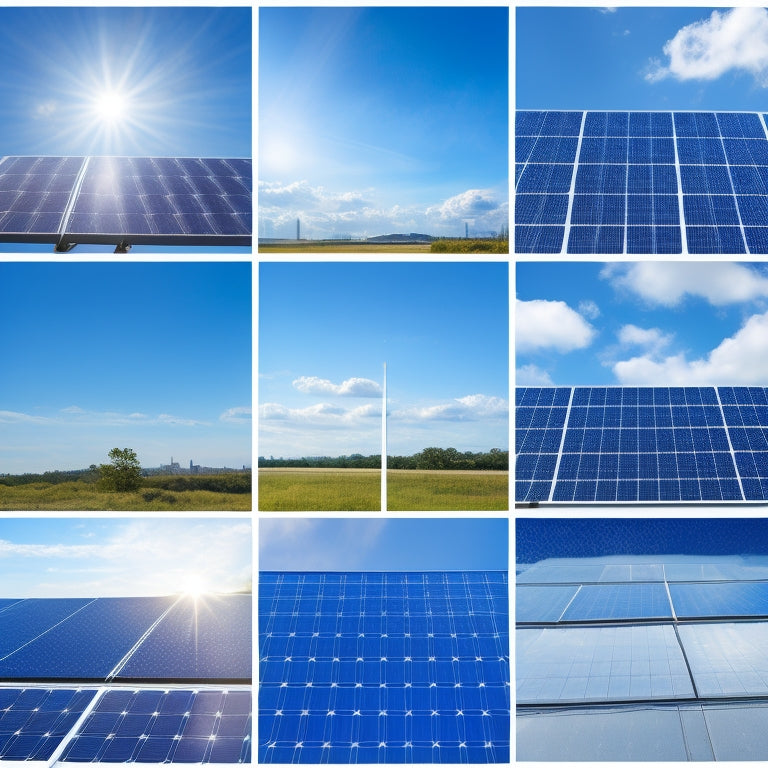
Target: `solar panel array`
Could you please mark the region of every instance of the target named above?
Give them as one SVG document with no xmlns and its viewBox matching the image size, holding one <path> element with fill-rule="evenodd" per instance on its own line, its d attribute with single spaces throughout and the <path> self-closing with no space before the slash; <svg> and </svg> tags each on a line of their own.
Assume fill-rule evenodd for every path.
<svg viewBox="0 0 768 768">
<path fill-rule="evenodd" d="M 32 760 L 82 762 L 173 762 L 232 763 L 251 762 L 251 595 L 241 594 L 199 597 L 89 598 L 0 600 L 0 760 Z"/>
<path fill-rule="evenodd" d="M 435 762 L 509 762 L 509 725 L 508 592 L 505 572 L 347 573 L 291 573 L 261 572 L 259 579 L 260 684 L 259 695 L 259 762 L 341 763 L 360 762 L 416 763 Z"/>
<path fill-rule="evenodd" d="M 621 502 L 758 501 L 768 499 L 768 389 L 759 387 L 520 387 L 516 393 L 516 500 L 520 502 Z"/>
<path fill-rule="evenodd" d="M 92 157 L 11 157 L 0 157 L 0 242 L 52 242 L 62 249 L 77 243 L 171 245 L 250 245 L 252 228 L 252 162 L 247 159 Z"/>
<path fill-rule="evenodd" d="M 548 559 L 522 569 L 517 578 L 516 620 L 517 756 L 519 760 L 666 760 L 762 759 L 764 740 L 759 735 L 768 725 L 768 662 L 764 651 L 768 638 L 768 559 L 763 557 L 615 556 L 578 559 Z"/>
<path fill-rule="evenodd" d="M 764 114 L 727 112 L 647 112 L 517 111 L 516 116 L 516 144 L 515 253 L 620 254 L 713 254 L 768 253 L 768 138 Z"/>
</svg>

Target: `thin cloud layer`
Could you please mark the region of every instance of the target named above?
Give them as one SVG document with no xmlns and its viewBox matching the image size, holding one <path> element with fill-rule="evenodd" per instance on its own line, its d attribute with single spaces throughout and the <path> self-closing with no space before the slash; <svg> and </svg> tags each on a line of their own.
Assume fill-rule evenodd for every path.
<svg viewBox="0 0 768 768">
<path fill-rule="evenodd" d="M 516 347 L 519 352 L 529 352 L 545 349 L 554 349 L 560 352 L 566 352 L 587 347 L 591 344 L 596 334 L 596 330 L 583 316 L 562 301 L 533 300 L 529 301 L 517 300 L 515 321 L 516 331 Z"/>
<path fill-rule="evenodd" d="M 625 385 L 642 386 L 653 386 L 663 382 L 668 385 L 687 386 L 720 385 L 764 385 L 768 378 L 768 312 L 751 316 L 733 336 L 725 339 L 705 357 L 689 361 L 684 353 L 665 357 L 651 353 L 614 363 L 613 370 L 619 382 Z"/>
<path fill-rule="evenodd" d="M 768 297 L 768 279 L 754 267 L 742 264 L 722 262 L 637 262 L 629 264 L 616 263 L 608 265 L 601 271 L 601 276 L 617 288 L 626 289 L 653 305 L 677 306 L 688 296 L 703 298 L 716 307 Z"/>
<path fill-rule="evenodd" d="M 526 364 L 516 369 L 515 378 L 517 386 L 553 386 L 554 384 L 549 372 L 533 364 Z"/>
<path fill-rule="evenodd" d="M 768 10 L 756 7 L 740 7 L 725 11 L 713 11 L 708 19 L 690 24 L 680 29 L 675 36 L 664 45 L 663 50 L 669 62 L 665 65 L 658 60 L 653 60 L 645 77 L 651 83 L 670 77 L 680 80 L 713 80 L 732 70 L 748 72 L 761 87 L 768 87 Z"/>
<path fill-rule="evenodd" d="M 307 181 L 300 180 L 288 183 L 259 181 L 259 232 L 261 237 L 295 237 L 296 220 L 301 219 L 301 236 L 315 239 L 340 235 L 363 237 L 395 233 L 418 232 L 428 234 L 463 234 L 464 221 L 478 233 L 498 232 L 509 221 L 509 208 L 507 199 L 490 189 L 469 189 L 431 205 L 382 205 L 373 189 L 332 192 L 320 186 L 311 186 Z"/>
<path fill-rule="evenodd" d="M 476 394 L 454 399 L 450 402 L 421 407 L 393 410 L 390 416 L 392 420 L 398 420 L 414 422 L 439 420 L 444 421 L 462 421 L 501 417 L 506 417 L 508 413 L 508 402 L 502 398 L 480 394 Z"/>
</svg>

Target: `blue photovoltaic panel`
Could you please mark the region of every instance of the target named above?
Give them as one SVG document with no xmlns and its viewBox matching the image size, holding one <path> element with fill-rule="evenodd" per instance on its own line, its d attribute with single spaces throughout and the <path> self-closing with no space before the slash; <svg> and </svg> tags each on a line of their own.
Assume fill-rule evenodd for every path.
<svg viewBox="0 0 768 768">
<path fill-rule="evenodd" d="M 118 672 L 117 679 L 150 678 L 193 680 L 250 680 L 252 647 L 251 638 L 251 594 L 235 595 L 208 595 L 195 598 L 188 596 L 176 604 Z"/>
<path fill-rule="evenodd" d="M 683 654 L 672 625 L 651 625 L 523 628 L 516 629 L 517 704 L 536 704 L 690 698 L 694 691 Z"/>
<path fill-rule="evenodd" d="M 516 180 L 515 247 L 517 253 L 621 254 L 664 253 L 719 254 L 768 253 L 768 140 L 762 117 L 756 113 L 700 112 L 518 112 L 516 120 L 516 162 L 522 166 Z M 535 217 L 531 216 L 532 197 L 553 193 L 552 180 L 557 176 L 557 190 L 568 201 L 564 219 L 561 204 L 556 208 L 539 205 Z M 570 131 L 556 134 L 558 124 L 570 126 Z"/>
<path fill-rule="evenodd" d="M 670 584 L 669 589 L 677 617 L 768 616 L 768 582 L 722 582 L 716 583 L 682 584 Z"/>
<path fill-rule="evenodd" d="M 764 388 L 702 387 L 580 387 L 572 388 L 521 388 L 518 392 L 516 415 L 516 501 L 605 502 L 656 501 L 731 501 L 768 499 L 768 394 Z M 559 407 L 551 404 L 558 397 Z"/>
<path fill-rule="evenodd" d="M 27 688 L 0 688 L 0 761 L 23 761 L 28 760 L 47 761 L 72 729 L 95 694 L 94 690 Z"/>
<path fill-rule="evenodd" d="M 13 242 L 24 241 L 57 243 L 61 247 L 76 243 L 183 245 L 251 245 L 252 163 L 247 159 L 195 158 L 63 157 L 5 157 L 0 159 L 0 240 Z"/>
<path fill-rule="evenodd" d="M 562 617 L 562 621 L 584 621 L 671 618 L 672 613 L 665 586 L 659 583 L 635 583 L 631 584 L 616 584 L 582 585 Z"/>
<path fill-rule="evenodd" d="M 559 621 L 566 607 L 571 601 L 579 588 L 575 585 L 529 586 L 518 585 L 516 589 L 515 609 L 517 623 L 541 622 L 546 623 Z"/>
<path fill-rule="evenodd" d="M 505 572 L 356 573 L 264 573 L 260 574 L 259 617 L 260 637 L 259 762 L 509 762 L 508 592 Z"/>
<path fill-rule="evenodd" d="M 61 759 L 66 762 L 208 763 L 249 763 L 251 756 L 251 691 L 227 690 L 146 690 L 114 689 L 106 691 L 89 714 L 75 736 L 66 746 Z"/>
<path fill-rule="evenodd" d="M 0 679 L 104 679 L 151 626 L 172 603 L 173 597 L 157 598 L 104 598 L 94 599 L 58 623 L 49 617 L 46 630 L 0 660 Z M 8 613 L 4 612 L 0 614 L 0 621 L 4 621 Z M 59 600 L 46 601 L 55 605 Z"/>
</svg>

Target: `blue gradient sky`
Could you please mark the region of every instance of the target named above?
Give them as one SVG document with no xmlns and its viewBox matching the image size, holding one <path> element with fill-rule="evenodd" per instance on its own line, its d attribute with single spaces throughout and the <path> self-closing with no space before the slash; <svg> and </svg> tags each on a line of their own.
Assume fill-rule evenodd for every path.
<svg viewBox="0 0 768 768">
<path fill-rule="evenodd" d="M 508 447 L 508 266 L 504 263 L 262 263 L 259 268 L 259 395 L 260 415 L 259 456 L 294 457 L 322 455 L 379 454 L 381 449 L 381 388 L 384 361 L 388 367 L 388 454 L 409 455 L 430 446 L 476 451 Z"/>
<path fill-rule="evenodd" d="M 132 447 L 145 468 L 169 463 L 171 457 L 184 464 L 239 467 L 251 461 L 251 265 L 247 263 L 0 263 L 0 333 L 3 343 L 0 389 L 0 472 L 12 473 L 81 468 L 107 462 L 111 447 Z"/>
<path fill-rule="evenodd" d="M 258 530 L 259 556 L 259 570 L 417 571 L 426 570 L 508 570 L 508 522 L 504 519 L 476 518 L 405 519 L 401 518 L 384 518 L 332 519 L 291 517 L 260 520 Z"/>
<path fill-rule="evenodd" d="M 516 108 L 521 109 L 765 110 L 768 81 L 768 59 L 764 53 L 768 42 L 768 11 L 762 8 L 720 9 L 713 15 L 712 8 L 690 7 L 621 7 L 615 8 L 541 7 L 516 9 Z"/>
<path fill-rule="evenodd" d="M 252 581 L 252 527 L 249 519 L 65 518 L 3 518 L 0 522 L 0 596 L 6 598 L 45 597 L 92 597 L 161 595 L 189 591 L 229 592 L 250 589 Z"/>
<path fill-rule="evenodd" d="M 504 8 L 260 8 L 259 13 L 259 91 L 260 191 L 259 236 L 295 238 L 297 217 L 301 217 L 303 237 L 314 238 L 346 233 L 357 236 L 409 231 L 463 236 L 465 220 L 472 232 L 496 231 L 508 221 L 508 10 Z"/>
</svg>

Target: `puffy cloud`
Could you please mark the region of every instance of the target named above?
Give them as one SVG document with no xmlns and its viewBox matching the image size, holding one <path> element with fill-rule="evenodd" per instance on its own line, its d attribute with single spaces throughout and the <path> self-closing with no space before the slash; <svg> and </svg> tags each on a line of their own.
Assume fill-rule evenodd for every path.
<svg viewBox="0 0 768 768">
<path fill-rule="evenodd" d="M 617 287 L 627 289 L 652 304 L 674 306 L 680 303 L 686 295 L 702 297 L 713 305 L 720 306 L 752 300 L 768 296 L 768 279 L 757 269 L 748 265 L 724 262 L 636 262 L 631 264 L 613 263 L 603 268 L 600 275 Z"/>
<path fill-rule="evenodd" d="M 516 330 L 516 348 L 518 352 L 527 352 L 547 348 L 552 348 L 563 353 L 589 346 L 596 334 L 595 329 L 577 312 L 562 301 L 535 300 L 527 301 L 517 300 L 515 320 Z"/>
<path fill-rule="evenodd" d="M 441 204 L 427 209 L 428 214 L 435 213 L 442 221 L 455 221 L 480 217 L 499 208 L 500 203 L 490 190 L 471 189 L 447 199 Z"/>
<path fill-rule="evenodd" d="M 302 376 L 292 382 L 294 388 L 305 393 L 317 393 L 353 397 L 374 397 L 382 395 L 382 387 L 376 382 L 369 379 L 354 377 L 346 380 L 339 384 L 335 384 L 329 380 L 316 377 Z"/>
<path fill-rule="evenodd" d="M 768 378 L 768 312 L 752 316 L 733 336 L 725 339 L 704 358 L 688 360 L 683 353 L 659 359 L 652 353 L 615 363 L 612 370 L 623 385 L 657 385 L 661 383 L 682 386 L 721 385 L 727 384 L 742 385 L 763 385 Z"/>
<path fill-rule="evenodd" d="M 533 364 L 527 364 L 516 369 L 515 378 L 517 386 L 553 386 L 554 384 L 549 373 L 545 370 Z"/>
<path fill-rule="evenodd" d="M 653 59 L 645 76 L 648 81 L 655 82 L 670 76 L 680 80 L 698 79 L 703 80 L 716 79 L 731 69 L 749 72 L 762 87 L 768 87 L 768 10 L 756 7 L 739 7 L 724 11 L 713 11 L 709 19 L 696 22 L 681 28 L 674 37 L 664 45 L 663 50 L 670 62 L 665 66 Z"/>
<path fill-rule="evenodd" d="M 325 427 L 337 425 L 346 426 L 361 419 L 365 419 L 376 416 L 380 416 L 381 410 L 378 405 L 369 405 L 348 409 L 328 403 L 315 403 L 305 408 L 290 408 L 277 403 L 264 403 L 259 408 L 259 422 L 274 421 L 289 421 L 304 424 L 308 426 L 315 425 Z"/>
<path fill-rule="evenodd" d="M 658 351 L 669 344 L 673 337 L 671 334 L 664 334 L 659 328 L 644 329 L 632 324 L 628 324 L 621 327 L 618 333 L 618 337 L 621 344 L 627 346 L 640 346 L 645 348 L 650 351 Z"/>
</svg>

